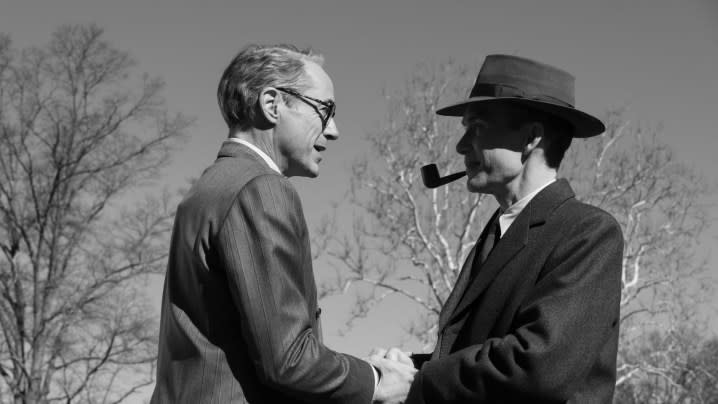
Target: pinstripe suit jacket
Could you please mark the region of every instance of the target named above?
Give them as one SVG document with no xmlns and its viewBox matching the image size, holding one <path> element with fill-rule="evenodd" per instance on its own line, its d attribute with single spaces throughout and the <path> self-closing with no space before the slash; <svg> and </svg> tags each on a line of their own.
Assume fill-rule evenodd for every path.
<svg viewBox="0 0 718 404">
<path fill-rule="evenodd" d="M 288 180 L 269 168 L 262 159 L 244 145 L 226 141 L 222 146 L 217 159 L 199 178 L 179 206 L 176 215 L 163 294 L 156 387 L 152 399 L 152 403 L 370 403 L 374 387 L 373 371 L 368 363 L 348 355 L 333 352 L 322 344 L 315 282 L 306 225 L 298 195 Z"/>
</svg>

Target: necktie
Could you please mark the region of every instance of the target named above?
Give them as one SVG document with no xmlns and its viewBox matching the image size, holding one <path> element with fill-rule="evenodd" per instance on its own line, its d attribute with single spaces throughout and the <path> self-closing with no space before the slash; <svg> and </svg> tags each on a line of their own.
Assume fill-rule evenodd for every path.
<svg viewBox="0 0 718 404">
<path fill-rule="evenodd" d="M 473 280 L 478 273 L 482 265 L 497 242 L 500 236 L 498 215 L 490 225 L 487 233 L 483 240 L 478 241 L 482 243 L 476 246 L 472 263 L 466 262 L 464 267 L 456 282 L 452 291 L 440 313 L 439 320 L 439 325 L 440 329 L 444 328 L 460 299 L 465 292 L 467 287 Z M 442 335 L 440 332 L 439 337 L 439 344 L 442 339 Z M 434 355 L 438 355 L 439 349 L 434 351 Z M 472 267 L 467 268 L 468 264 Z"/>
<path fill-rule="evenodd" d="M 492 223 L 479 252 L 474 259 L 479 259 L 479 265 L 473 265 L 472 275 L 472 279 L 476 274 L 489 255 L 500 238 L 500 228 L 498 215 Z"/>
</svg>

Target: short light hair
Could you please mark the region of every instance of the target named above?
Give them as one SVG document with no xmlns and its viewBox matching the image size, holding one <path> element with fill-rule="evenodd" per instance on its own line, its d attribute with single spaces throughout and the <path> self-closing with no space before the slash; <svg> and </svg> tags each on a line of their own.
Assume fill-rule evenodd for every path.
<svg viewBox="0 0 718 404">
<path fill-rule="evenodd" d="M 231 62 L 224 72 L 218 86 L 217 95 L 219 106 L 224 119 L 230 129 L 246 130 L 257 125 L 259 95 L 265 87 L 287 87 L 302 91 L 309 87 L 305 73 L 305 63 L 308 61 L 323 65 L 324 59 L 322 55 L 310 49 L 300 49 L 292 45 L 262 45 L 252 44 L 243 48 Z M 291 103 L 291 99 L 286 102 Z"/>
</svg>

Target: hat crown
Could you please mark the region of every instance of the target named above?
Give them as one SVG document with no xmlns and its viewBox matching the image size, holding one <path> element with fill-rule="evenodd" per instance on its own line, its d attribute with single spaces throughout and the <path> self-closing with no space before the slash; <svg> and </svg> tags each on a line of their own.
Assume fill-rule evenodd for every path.
<svg viewBox="0 0 718 404">
<path fill-rule="evenodd" d="M 574 76 L 567 72 L 552 66 L 528 59 L 510 55 L 495 54 L 486 56 L 468 99 L 436 110 L 437 115 L 452 116 L 463 116 L 468 106 L 474 104 L 494 105 L 507 103 L 524 106 L 536 111 L 561 119 L 570 124 L 572 131 L 564 134 L 575 137 L 590 137 L 605 132 L 605 125 L 597 118 L 585 112 L 575 108 L 574 83 Z"/>
<path fill-rule="evenodd" d="M 521 57 L 510 55 L 495 54 L 486 56 L 469 97 L 489 96 L 494 97 L 514 97 L 538 100 L 561 105 L 573 108 L 575 104 L 574 87 L 575 78 L 570 73 L 552 66 Z"/>
</svg>

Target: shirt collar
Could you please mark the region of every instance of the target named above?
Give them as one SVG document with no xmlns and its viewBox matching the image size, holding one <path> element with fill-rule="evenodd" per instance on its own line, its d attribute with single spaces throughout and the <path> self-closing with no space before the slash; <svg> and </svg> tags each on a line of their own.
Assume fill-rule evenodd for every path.
<svg viewBox="0 0 718 404">
<path fill-rule="evenodd" d="M 246 146 L 260 156 L 266 163 L 269 167 L 278 173 L 282 174 L 279 168 L 275 162 L 265 153 L 255 145 L 243 139 L 231 137 L 226 140 L 241 144 Z"/>
<path fill-rule="evenodd" d="M 504 211 L 503 211 L 499 217 L 500 237 L 502 237 L 516 218 L 521 212 L 536 195 L 545 188 L 555 182 L 557 178 L 553 178 L 532 192 L 510 206 Z"/>
</svg>

